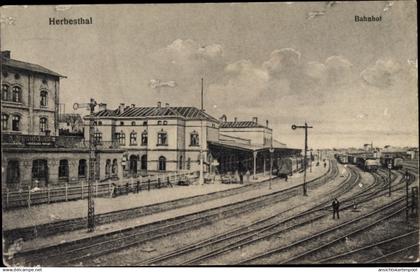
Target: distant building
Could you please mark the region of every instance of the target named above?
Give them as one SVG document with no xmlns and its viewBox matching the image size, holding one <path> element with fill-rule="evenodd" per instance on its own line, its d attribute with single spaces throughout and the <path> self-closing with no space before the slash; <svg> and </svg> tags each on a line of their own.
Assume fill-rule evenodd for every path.
<svg viewBox="0 0 420 272">
<path fill-rule="evenodd" d="M 63 114 L 59 114 L 59 135 L 81 136 L 83 137 L 84 135 L 84 123 L 82 118 L 79 114 L 69 113 L 61 113 Z"/>
</svg>

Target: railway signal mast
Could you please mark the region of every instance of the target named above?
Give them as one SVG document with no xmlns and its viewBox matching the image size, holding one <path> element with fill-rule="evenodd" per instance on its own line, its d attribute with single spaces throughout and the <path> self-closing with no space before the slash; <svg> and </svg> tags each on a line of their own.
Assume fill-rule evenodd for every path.
<svg viewBox="0 0 420 272">
<path fill-rule="evenodd" d="M 79 103 L 74 103 L 73 108 L 75 110 L 82 108 L 88 109 L 90 111 L 89 130 L 89 169 L 88 192 L 88 223 L 87 221 L 88 232 L 94 231 L 95 227 L 95 214 L 93 194 L 93 182 L 95 178 L 96 153 L 96 145 L 94 137 L 94 130 L 95 122 L 93 116 L 94 110 L 97 103 L 92 97 L 89 103 L 77 104 Z"/>
<path fill-rule="evenodd" d="M 312 126 L 308 126 L 308 125 L 305 121 L 305 125 L 303 126 L 298 126 L 294 124 L 290 127 L 294 130 L 298 129 L 296 128 L 301 128 L 305 129 L 305 136 L 304 155 L 304 162 L 303 160 L 304 168 L 304 172 L 303 189 L 303 195 L 306 196 L 307 196 L 306 182 L 306 177 L 307 159 L 307 154 L 308 146 L 307 142 L 308 134 L 308 130 L 309 128 L 313 128 Z"/>
</svg>

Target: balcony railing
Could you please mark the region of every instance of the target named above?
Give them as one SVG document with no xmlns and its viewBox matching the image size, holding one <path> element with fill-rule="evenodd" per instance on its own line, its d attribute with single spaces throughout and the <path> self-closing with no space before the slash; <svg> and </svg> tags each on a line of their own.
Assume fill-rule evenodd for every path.
<svg viewBox="0 0 420 272">
<path fill-rule="evenodd" d="M 24 146 L 55 146 L 56 140 L 57 142 L 57 138 L 56 136 L 34 135 L 28 135 L 12 134 L 2 133 L 1 136 L 2 141 L 2 145 L 7 144 L 7 145 Z"/>
<path fill-rule="evenodd" d="M 1 136 L 2 145 L 10 146 L 23 147 L 48 147 L 71 148 L 89 148 L 89 142 L 82 137 L 76 136 L 56 136 L 34 135 L 30 135 L 12 134 L 2 133 Z M 96 144 L 97 149 L 115 149 L 120 148 L 119 142 L 115 141 L 98 141 L 94 144 Z"/>
</svg>

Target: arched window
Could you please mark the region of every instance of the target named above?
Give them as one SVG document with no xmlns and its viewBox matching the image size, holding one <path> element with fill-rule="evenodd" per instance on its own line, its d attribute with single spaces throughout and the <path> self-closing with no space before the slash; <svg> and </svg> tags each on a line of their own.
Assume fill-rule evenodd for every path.
<svg viewBox="0 0 420 272">
<path fill-rule="evenodd" d="M 68 160 L 64 159 L 59 161 L 59 171 L 58 173 L 59 179 L 63 179 L 68 180 L 69 174 L 69 169 Z"/>
<path fill-rule="evenodd" d="M 46 132 L 44 131 L 48 130 L 48 119 L 45 117 L 41 117 L 39 122 L 40 128 L 40 132 Z"/>
<path fill-rule="evenodd" d="M 147 155 L 143 155 L 141 158 L 141 169 L 143 170 L 147 170 Z"/>
<path fill-rule="evenodd" d="M 111 170 L 111 160 L 109 159 L 106 160 L 105 171 L 105 176 L 108 177 L 110 176 Z"/>
<path fill-rule="evenodd" d="M 12 118 L 12 130 L 15 131 L 19 131 L 20 129 L 20 123 L 21 117 L 18 115 L 14 115 Z"/>
<path fill-rule="evenodd" d="M 166 158 L 164 156 L 160 156 L 159 158 L 159 162 L 158 169 L 160 171 L 165 171 L 166 169 Z"/>
<path fill-rule="evenodd" d="M 163 131 L 158 132 L 157 146 L 158 145 L 168 145 L 167 133 L 162 130 Z"/>
<path fill-rule="evenodd" d="M 44 90 L 41 90 L 40 95 L 40 106 L 45 107 L 48 105 L 48 91 Z"/>
<path fill-rule="evenodd" d="M 8 128 L 9 116 L 6 114 L 2 113 L 1 118 L 2 126 L 2 130 L 8 130 Z"/>
<path fill-rule="evenodd" d="M 195 131 L 193 131 L 190 135 L 190 146 L 199 146 L 199 136 L 197 132 Z"/>
<path fill-rule="evenodd" d="M 135 120 L 134 122 L 133 120 L 131 123 L 132 126 L 135 126 L 136 124 Z"/>
<path fill-rule="evenodd" d="M 34 160 L 32 166 L 32 177 L 35 181 L 35 179 L 39 181 L 48 181 L 48 167 L 47 160 L 37 159 L 39 160 Z"/>
<path fill-rule="evenodd" d="M 86 172 L 87 164 L 85 159 L 81 159 L 80 161 L 79 159 L 78 172 L 78 176 L 81 177 L 86 177 Z"/>
<path fill-rule="evenodd" d="M 2 84 L 2 100 L 5 101 L 9 100 L 9 86 L 5 84 Z"/>
<path fill-rule="evenodd" d="M 179 158 L 179 169 L 182 170 L 183 168 L 183 158 L 182 154 Z"/>
<path fill-rule="evenodd" d="M 18 102 L 18 103 L 22 102 L 22 95 L 21 91 L 22 92 L 20 87 L 16 86 L 15 85 L 12 89 L 12 101 L 14 102 Z"/>
<path fill-rule="evenodd" d="M 15 160 L 9 160 L 7 166 L 7 176 L 6 183 L 18 183 L 20 178 L 20 174 L 19 161 Z"/>
<path fill-rule="evenodd" d="M 190 170 L 191 168 L 191 158 L 188 158 L 187 161 L 187 170 Z"/>
<path fill-rule="evenodd" d="M 148 142 L 148 134 L 146 130 L 144 131 L 143 132 L 141 136 L 141 144 L 142 146 L 146 146 Z"/>
<path fill-rule="evenodd" d="M 130 145 L 137 145 L 137 133 L 134 131 L 133 130 L 130 134 Z"/>
<path fill-rule="evenodd" d="M 135 155 L 131 155 L 129 159 L 129 170 L 130 174 L 137 174 L 137 168 L 138 156 Z"/>
<path fill-rule="evenodd" d="M 112 174 L 116 175 L 118 172 L 118 170 L 117 159 L 114 159 L 112 165 Z"/>
</svg>

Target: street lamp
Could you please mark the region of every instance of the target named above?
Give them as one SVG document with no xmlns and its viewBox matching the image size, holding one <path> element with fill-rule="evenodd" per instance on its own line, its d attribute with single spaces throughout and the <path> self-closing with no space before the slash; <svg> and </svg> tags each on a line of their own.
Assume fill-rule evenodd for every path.
<svg viewBox="0 0 420 272">
<path fill-rule="evenodd" d="M 308 128 L 313 128 L 312 126 L 308 126 L 308 125 L 305 121 L 305 125 L 303 126 L 298 126 L 294 124 L 290 127 L 294 130 L 298 128 L 302 128 L 305 129 L 305 137 L 304 154 L 304 172 L 303 189 L 303 195 L 306 196 L 307 196 L 306 183 L 306 170 L 307 166 L 306 164 L 307 158 L 306 158 L 308 146 L 307 145 L 308 131 L 307 133 Z"/>
<path fill-rule="evenodd" d="M 94 231 L 95 227 L 95 214 L 93 194 L 93 181 L 95 178 L 96 153 L 96 144 L 94 138 L 94 129 L 95 123 L 93 115 L 95 107 L 97 103 L 92 97 L 89 103 L 77 104 L 79 103 L 74 103 L 73 107 L 74 111 L 80 108 L 85 108 L 90 111 L 89 128 L 89 168 L 88 191 L 88 223 L 87 221 L 88 232 Z"/>
</svg>

